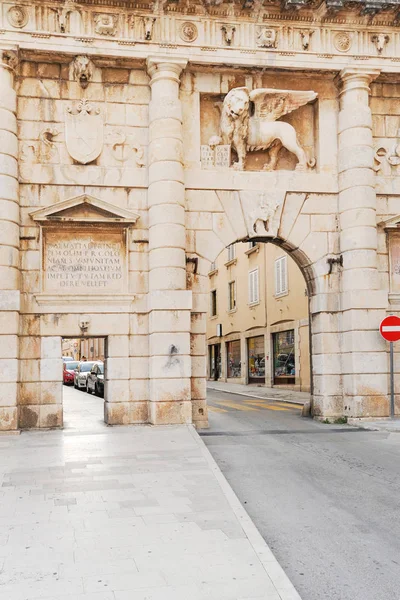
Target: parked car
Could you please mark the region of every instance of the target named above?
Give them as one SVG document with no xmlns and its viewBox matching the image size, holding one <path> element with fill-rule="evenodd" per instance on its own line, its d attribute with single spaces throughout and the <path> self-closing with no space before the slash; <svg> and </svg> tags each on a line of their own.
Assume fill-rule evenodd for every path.
<svg viewBox="0 0 400 600">
<path fill-rule="evenodd" d="M 72 361 L 64 361 L 63 364 L 63 382 L 65 385 L 74 384 L 74 380 L 75 370 L 79 364 L 78 361 L 74 361 L 70 360 Z"/>
<path fill-rule="evenodd" d="M 87 377 L 95 361 L 87 362 L 89 361 L 82 361 L 78 363 L 77 368 L 74 373 L 74 387 L 77 389 L 81 389 L 86 390 L 87 382 Z"/>
<path fill-rule="evenodd" d="M 94 392 L 96 396 L 104 397 L 104 364 L 105 363 L 101 362 L 94 363 L 90 372 L 87 377 L 87 392 L 91 394 Z"/>
<path fill-rule="evenodd" d="M 74 361 L 73 357 L 67 356 L 63 356 L 62 358 L 63 362 L 72 361 Z"/>
</svg>

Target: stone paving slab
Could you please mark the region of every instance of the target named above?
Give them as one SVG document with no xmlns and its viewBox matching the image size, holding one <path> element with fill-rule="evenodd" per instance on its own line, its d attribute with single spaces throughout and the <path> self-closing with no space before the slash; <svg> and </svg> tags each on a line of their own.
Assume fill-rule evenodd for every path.
<svg viewBox="0 0 400 600">
<path fill-rule="evenodd" d="M 264 385 L 246 385 L 234 383 L 218 381 L 209 381 L 207 384 L 207 389 L 212 390 L 226 392 L 231 394 L 268 400 L 273 400 L 281 402 L 288 402 L 303 405 L 310 400 L 310 394 L 307 392 L 301 392 L 289 389 L 281 389 L 276 387 L 272 388 L 265 387 Z"/>
<path fill-rule="evenodd" d="M 13 437 L 0 437 L 0 599 L 8 600 L 301 600 L 299 596 L 238 500 L 194 428 L 190 426 L 105 428 L 90 432 L 85 430 L 80 433 L 64 431 L 32 432 Z"/>
</svg>

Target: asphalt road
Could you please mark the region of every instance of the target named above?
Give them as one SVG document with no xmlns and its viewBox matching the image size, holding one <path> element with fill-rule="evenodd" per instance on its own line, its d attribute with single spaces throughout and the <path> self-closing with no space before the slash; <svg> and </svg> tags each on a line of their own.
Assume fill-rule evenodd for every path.
<svg viewBox="0 0 400 600">
<path fill-rule="evenodd" d="M 304 600 L 400 600 L 400 433 L 373 432 L 354 429 L 346 425 L 328 425 L 302 418 L 298 408 L 281 403 L 267 402 L 216 391 L 208 391 L 210 429 L 202 433 L 202 437 L 230 484 Z"/>
</svg>

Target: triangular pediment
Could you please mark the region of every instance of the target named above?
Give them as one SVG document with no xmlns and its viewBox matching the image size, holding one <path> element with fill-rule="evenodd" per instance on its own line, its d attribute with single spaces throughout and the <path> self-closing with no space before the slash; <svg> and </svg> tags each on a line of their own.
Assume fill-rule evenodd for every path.
<svg viewBox="0 0 400 600">
<path fill-rule="evenodd" d="M 380 222 L 379 225 L 380 226 L 385 229 L 394 230 L 399 230 L 400 232 L 400 215 L 398 215 L 385 220 Z"/>
<path fill-rule="evenodd" d="M 34 221 L 43 222 L 52 222 L 56 221 L 61 222 L 102 223 L 116 223 L 135 224 L 140 215 L 98 199 L 89 195 L 84 194 L 80 196 L 72 198 L 29 213 Z"/>
</svg>

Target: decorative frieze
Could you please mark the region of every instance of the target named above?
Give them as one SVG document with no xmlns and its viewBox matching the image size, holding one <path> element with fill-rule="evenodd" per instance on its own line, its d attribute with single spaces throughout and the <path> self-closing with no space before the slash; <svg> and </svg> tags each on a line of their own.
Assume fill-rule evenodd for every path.
<svg viewBox="0 0 400 600">
<path fill-rule="evenodd" d="M 380 56 L 396 62 L 400 46 L 400 32 L 394 32 L 390 35 L 381 28 L 385 25 L 376 20 L 369 26 L 362 21 L 352 18 L 349 14 L 339 19 L 328 15 L 312 21 L 307 14 L 292 13 L 263 13 L 260 5 L 253 3 L 251 12 L 230 4 L 229 11 L 224 3 L 208 6 L 205 2 L 189 7 L 182 12 L 179 5 L 159 1 L 146 12 L 144 4 L 120 4 L 118 0 L 109 3 L 101 1 L 101 10 L 94 2 L 89 4 L 79 3 L 75 0 L 66 0 L 57 8 L 53 4 L 36 3 L 31 6 L 16 4 L 12 6 L 3 5 L 3 29 L 12 32 L 22 29 L 38 39 L 47 39 L 56 34 L 70 35 L 82 44 L 92 44 L 98 37 L 104 44 L 115 40 L 120 45 L 133 45 L 137 43 L 154 43 L 165 48 L 177 48 L 181 45 L 196 45 L 199 49 L 232 48 L 242 52 L 274 52 L 315 53 L 319 58 L 345 54 L 350 54 L 358 59 Z M 303 25 L 312 23 L 312 28 Z"/>
</svg>

